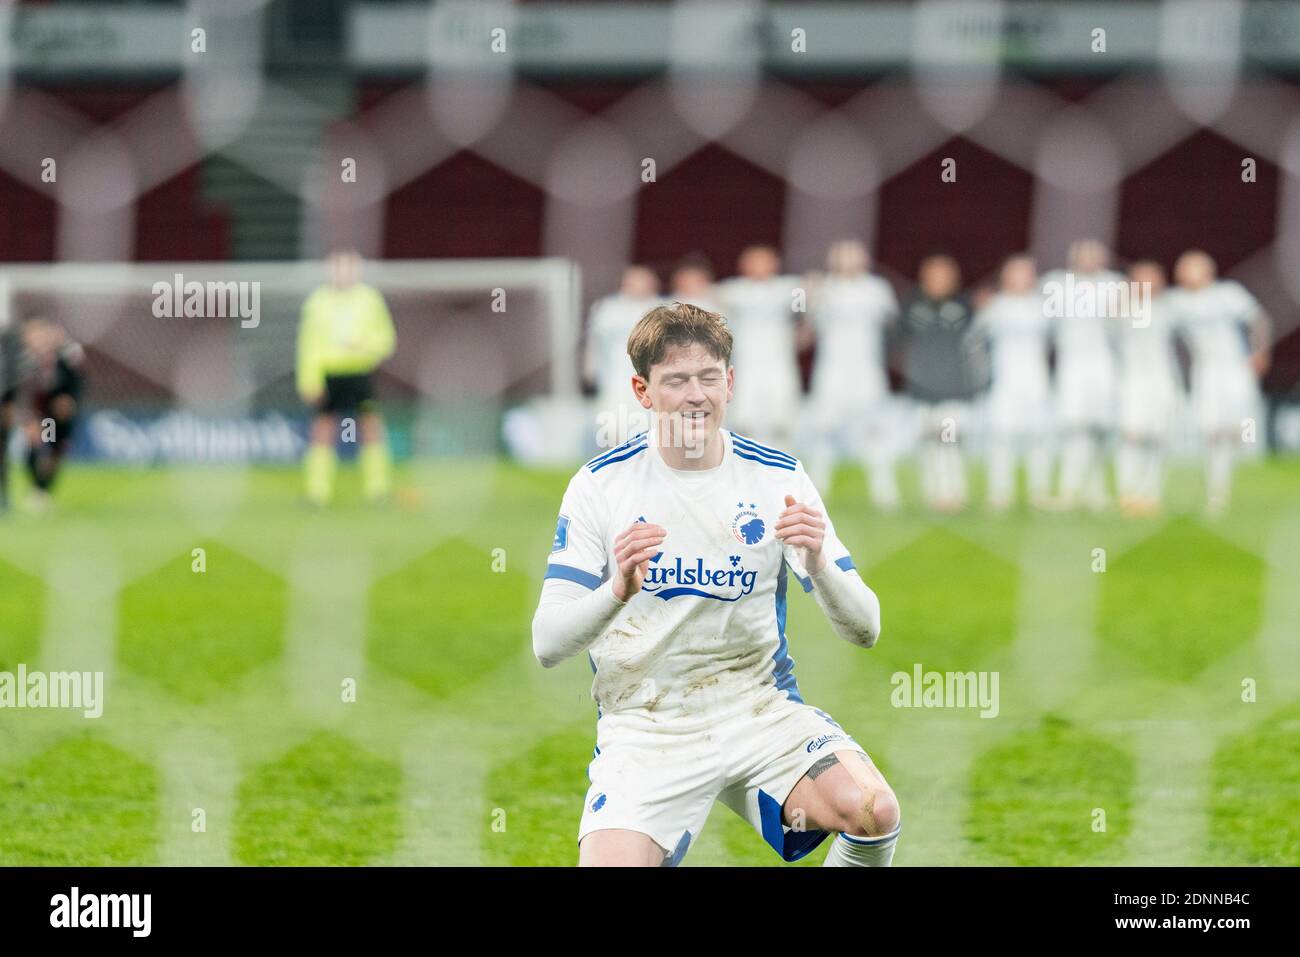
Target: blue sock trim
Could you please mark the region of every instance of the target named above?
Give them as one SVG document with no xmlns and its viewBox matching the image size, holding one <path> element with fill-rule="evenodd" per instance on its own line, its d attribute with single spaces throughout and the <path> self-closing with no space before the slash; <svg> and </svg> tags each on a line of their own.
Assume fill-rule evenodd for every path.
<svg viewBox="0 0 1300 957">
<path fill-rule="evenodd" d="M 862 846 L 871 846 L 883 844 L 896 839 L 901 832 L 901 822 L 900 825 L 888 834 L 875 838 L 854 837 L 842 832 L 838 836 L 852 844 Z"/>
</svg>

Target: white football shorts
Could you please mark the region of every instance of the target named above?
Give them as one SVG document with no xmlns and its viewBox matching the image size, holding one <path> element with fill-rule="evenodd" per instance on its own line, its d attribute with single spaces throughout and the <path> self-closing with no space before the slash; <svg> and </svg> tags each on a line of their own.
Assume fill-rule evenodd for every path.
<svg viewBox="0 0 1300 957">
<path fill-rule="evenodd" d="M 753 705 L 733 711 L 704 726 L 675 726 L 667 720 L 660 725 L 637 713 L 604 715 L 597 723 L 597 749 L 588 771 L 590 781 L 579 829 L 579 842 L 592 831 L 615 828 L 637 831 L 649 836 L 670 855 L 667 863 L 676 866 L 698 838 L 715 801 L 720 801 L 744 818 L 785 861 L 795 861 L 809 853 L 829 835 L 825 830 L 793 830 L 783 823 L 782 808 L 792 789 L 817 760 L 838 751 L 867 752 L 826 713 L 771 689 L 755 697 Z"/>
</svg>

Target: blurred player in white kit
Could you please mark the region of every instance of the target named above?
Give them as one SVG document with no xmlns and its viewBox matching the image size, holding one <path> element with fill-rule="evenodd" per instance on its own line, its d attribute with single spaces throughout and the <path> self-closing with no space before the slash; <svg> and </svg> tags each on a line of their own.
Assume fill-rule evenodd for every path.
<svg viewBox="0 0 1300 957">
<path fill-rule="evenodd" d="M 878 509 L 891 510 L 898 506 L 899 495 L 891 456 L 881 429 L 882 407 L 889 397 L 884 350 L 885 328 L 897 318 L 898 304 L 893 289 L 885 279 L 869 273 L 870 257 L 864 245 L 857 240 L 843 240 L 832 245 L 827 258 L 828 275 L 810 289 L 810 307 L 817 343 L 812 382 L 811 411 L 812 438 L 807 466 L 811 477 L 820 487 L 829 488 L 836 459 L 842 456 L 862 461 L 867 471 L 871 498 Z"/>
<path fill-rule="evenodd" d="M 598 300 L 593 306 L 589 321 L 584 358 L 584 371 L 588 381 L 595 383 L 597 394 L 596 447 L 607 449 L 622 443 L 629 436 L 648 428 L 648 415 L 632 399 L 630 382 L 635 373 L 625 350 L 628 334 L 642 316 L 660 302 L 658 276 L 646 266 L 632 265 L 624 270 L 618 292 Z"/>
<path fill-rule="evenodd" d="M 1166 454 L 1179 387 L 1172 344 L 1172 329 L 1164 296 L 1165 276 L 1160 264 L 1141 260 L 1129 268 L 1129 279 L 1143 294 L 1133 297 L 1131 310 L 1119 330 L 1121 367 L 1119 424 L 1120 444 L 1116 454 L 1116 483 L 1121 511 L 1132 518 L 1158 514 L 1162 504 Z"/>
<path fill-rule="evenodd" d="M 737 428 L 764 442 L 788 445 L 801 397 L 796 344 L 797 316 L 794 311 L 794 291 L 799 284 L 793 277 L 780 275 L 781 262 L 775 250 L 768 246 L 750 246 L 741 253 L 738 263 L 739 277 L 723 281 L 717 288 L 718 297 L 735 337 L 734 365 L 738 370 L 735 398 L 728 413 Z"/>
<path fill-rule="evenodd" d="M 1000 271 L 999 290 L 975 316 L 973 332 L 990 341 L 992 354 L 991 387 L 989 397 L 988 505 L 995 511 L 1007 510 L 1016 500 L 1016 466 L 1023 455 L 1026 467 L 1028 500 L 1033 507 L 1044 508 L 1050 500 L 1051 461 L 1050 424 L 1051 390 L 1047 339 L 1050 326 L 1039 287 L 1035 262 L 1029 255 L 1009 256 Z"/>
<path fill-rule="evenodd" d="M 717 800 L 739 815 L 787 862 L 800 859 L 833 833 L 826 866 L 889 866 L 901 826 L 897 798 L 862 747 L 827 713 L 802 702 L 786 637 L 787 585 L 792 579 L 811 594 L 840 638 L 870 648 L 880 633 L 880 602 L 857 572 L 812 483 L 797 458 L 721 427 L 740 370 L 731 366 L 732 336 L 723 318 L 685 303 L 655 308 L 638 323 L 629 338 L 638 404 L 654 413 L 651 430 L 591 460 L 572 478 L 562 502 L 533 629 L 533 652 L 544 667 L 586 652 L 593 672 L 592 695 L 597 704 L 597 738 L 578 836 L 580 865 L 676 865 L 694 843 Z"/>
<path fill-rule="evenodd" d="M 1189 250 L 1180 256 L 1175 267 L 1176 288 L 1167 293 L 1168 305 L 1177 332 L 1191 352 L 1191 401 L 1194 415 L 1205 442 L 1206 466 L 1206 512 L 1212 516 L 1221 515 L 1229 505 L 1233 462 L 1260 404 L 1258 380 L 1268 369 L 1270 322 L 1257 300 L 1237 281 L 1217 279 L 1216 262 L 1202 250 Z"/>
<path fill-rule="evenodd" d="M 692 255 L 684 258 L 675 266 L 670 277 L 671 299 L 693 305 L 710 312 L 719 312 L 720 308 L 714 283 L 715 278 L 708 260 L 700 256 Z"/>
<path fill-rule="evenodd" d="M 1047 314 L 1054 320 L 1057 357 L 1057 418 L 1064 441 L 1058 481 L 1058 505 L 1069 510 L 1083 498 L 1091 509 L 1102 510 L 1108 505 L 1106 458 L 1108 441 L 1115 424 L 1116 374 L 1111 338 L 1112 327 L 1123 317 L 1109 314 L 1111 304 L 1125 280 L 1123 275 L 1108 268 L 1109 252 L 1098 240 L 1085 239 L 1073 243 L 1068 253 L 1068 269 L 1052 271 L 1042 278 Z"/>
</svg>

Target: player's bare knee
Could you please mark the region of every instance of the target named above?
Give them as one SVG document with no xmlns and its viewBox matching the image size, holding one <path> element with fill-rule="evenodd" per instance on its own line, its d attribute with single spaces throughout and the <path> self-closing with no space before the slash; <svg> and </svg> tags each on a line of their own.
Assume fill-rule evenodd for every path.
<svg viewBox="0 0 1300 957">
<path fill-rule="evenodd" d="M 837 802 L 841 826 L 839 830 L 854 836 L 876 837 L 891 833 L 898 825 L 901 815 L 897 798 L 888 786 L 872 786 L 864 788 L 856 787 L 846 788 L 841 800 Z"/>
<path fill-rule="evenodd" d="M 870 811 L 871 823 L 874 829 L 870 836 L 882 836 L 890 833 L 897 828 L 901 818 L 901 811 L 896 795 L 887 787 L 874 791 L 874 798 Z"/>
</svg>

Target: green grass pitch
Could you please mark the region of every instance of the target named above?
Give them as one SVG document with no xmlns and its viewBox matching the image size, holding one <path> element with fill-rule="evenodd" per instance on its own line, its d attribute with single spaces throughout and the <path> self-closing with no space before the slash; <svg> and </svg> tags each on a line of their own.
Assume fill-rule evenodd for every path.
<svg viewBox="0 0 1300 957">
<path fill-rule="evenodd" d="M 0 518 L 0 669 L 101 670 L 107 675 L 103 717 L 50 709 L 0 709 L 0 864 L 305 864 L 572 865 L 596 717 L 585 659 L 543 671 L 531 656 L 530 623 L 567 471 L 531 471 L 489 460 L 405 467 L 398 503 L 374 510 L 360 503 L 357 476 L 345 467 L 336 506 L 319 514 L 298 505 L 299 475 L 294 469 L 127 470 L 71 466 L 52 513 Z M 899 795 L 904 824 L 895 864 L 1300 864 L 1300 460 L 1243 465 L 1231 515 L 1212 524 L 1198 517 L 1199 477 L 1189 469 L 1172 474 L 1168 516 L 1133 522 L 1114 516 L 967 513 L 947 520 L 911 511 L 884 517 L 868 508 L 861 473 L 842 468 L 827 501 L 838 530 L 883 604 L 883 635 L 869 652 L 836 639 L 809 596 L 791 596 L 789 641 L 804 699 L 830 712 L 872 755 Z M 892 707 L 892 674 L 924 670 L 997 672 L 999 711 Z M 780 865 L 779 859 L 743 821 L 717 807 L 686 865 Z M 825 844 L 800 864 L 820 865 Z"/>
</svg>

